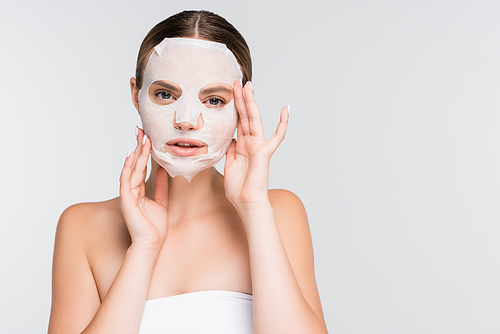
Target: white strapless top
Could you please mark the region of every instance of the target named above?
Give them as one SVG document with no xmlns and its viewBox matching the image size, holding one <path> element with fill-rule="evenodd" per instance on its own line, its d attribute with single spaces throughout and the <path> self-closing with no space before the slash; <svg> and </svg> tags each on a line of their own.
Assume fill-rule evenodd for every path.
<svg viewBox="0 0 500 334">
<path fill-rule="evenodd" d="M 188 334 L 201 333 L 208 334 L 212 333 L 223 334 L 253 334 L 253 297 L 247 294 L 233 291 L 211 290 L 183 294 L 148 300 L 145 304 L 139 334 Z"/>
</svg>

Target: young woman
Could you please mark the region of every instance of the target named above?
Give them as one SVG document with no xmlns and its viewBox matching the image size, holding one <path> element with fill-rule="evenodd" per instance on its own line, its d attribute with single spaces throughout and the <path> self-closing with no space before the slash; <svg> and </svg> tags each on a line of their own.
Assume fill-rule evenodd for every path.
<svg viewBox="0 0 500 334">
<path fill-rule="evenodd" d="M 269 160 L 285 136 L 290 107 L 283 108 L 276 132 L 266 141 L 250 81 L 252 76 L 250 53 L 246 42 L 234 27 L 218 15 L 204 11 L 184 11 L 161 22 L 148 33 L 140 48 L 135 78 L 131 79 L 132 100 L 140 115 L 144 129 L 136 128 L 137 147 L 126 158 L 120 178 L 120 196 L 106 202 L 77 204 L 68 208 L 61 216 L 56 233 L 53 268 L 53 299 L 48 333 L 219 333 L 327 333 L 314 275 L 312 243 L 305 210 L 300 200 L 293 194 L 284 190 L 268 190 Z M 225 155 L 224 177 L 212 166 Z M 147 163 L 151 153 L 151 177 L 146 181 Z M 231 139 L 237 127 L 237 140 Z"/>
</svg>

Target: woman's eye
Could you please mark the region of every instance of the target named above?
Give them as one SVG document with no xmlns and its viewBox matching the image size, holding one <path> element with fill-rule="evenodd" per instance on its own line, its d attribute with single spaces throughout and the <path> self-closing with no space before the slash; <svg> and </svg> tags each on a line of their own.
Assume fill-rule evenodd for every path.
<svg viewBox="0 0 500 334">
<path fill-rule="evenodd" d="M 166 100 L 171 99 L 172 97 L 172 96 L 169 92 L 165 91 L 161 91 L 156 94 L 159 98 Z"/>
<path fill-rule="evenodd" d="M 216 97 L 212 98 L 211 98 L 207 100 L 208 103 L 213 106 L 219 106 L 225 103 L 222 99 L 218 98 L 214 98 Z"/>
</svg>

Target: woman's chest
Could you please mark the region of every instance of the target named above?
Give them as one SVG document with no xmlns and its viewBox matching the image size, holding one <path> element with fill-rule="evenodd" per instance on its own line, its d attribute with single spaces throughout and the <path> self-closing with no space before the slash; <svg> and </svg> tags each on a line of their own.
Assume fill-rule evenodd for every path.
<svg viewBox="0 0 500 334">
<path fill-rule="evenodd" d="M 247 240 L 244 228 L 239 221 L 222 220 L 216 221 L 205 219 L 169 226 L 166 239 L 161 249 L 151 276 L 148 299 L 165 297 L 194 291 L 221 290 L 237 291 L 252 294 Z M 109 289 L 120 268 L 125 256 L 128 245 L 124 242 L 108 242 L 106 247 L 101 247 L 100 254 L 94 254 L 91 265 L 98 290 L 102 300 Z"/>
</svg>

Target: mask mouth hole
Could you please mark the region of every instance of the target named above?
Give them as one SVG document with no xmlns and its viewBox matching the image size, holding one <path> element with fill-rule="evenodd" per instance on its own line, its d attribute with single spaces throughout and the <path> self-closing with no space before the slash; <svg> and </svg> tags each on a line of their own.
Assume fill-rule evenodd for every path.
<svg viewBox="0 0 500 334">
<path fill-rule="evenodd" d="M 163 147 L 164 152 L 172 154 L 175 156 L 185 157 L 202 155 L 208 153 L 208 145 L 204 142 L 200 140 L 193 138 L 174 138 L 166 143 Z"/>
<path fill-rule="evenodd" d="M 176 143 L 172 145 L 183 148 L 193 148 L 200 147 L 200 146 L 188 143 L 184 143 L 178 142 L 180 143 Z"/>
<path fill-rule="evenodd" d="M 178 152 L 176 153 L 183 152 L 190 152 L 207 153 L 208 145 L 204 142 L 200 140 L 193 138 L 185 138 L 179 137 L 181 138 L 175 138 L 168 141 L 163 147 L 164 152 L 170 152 L 168 153 Z"/>
</svg>

